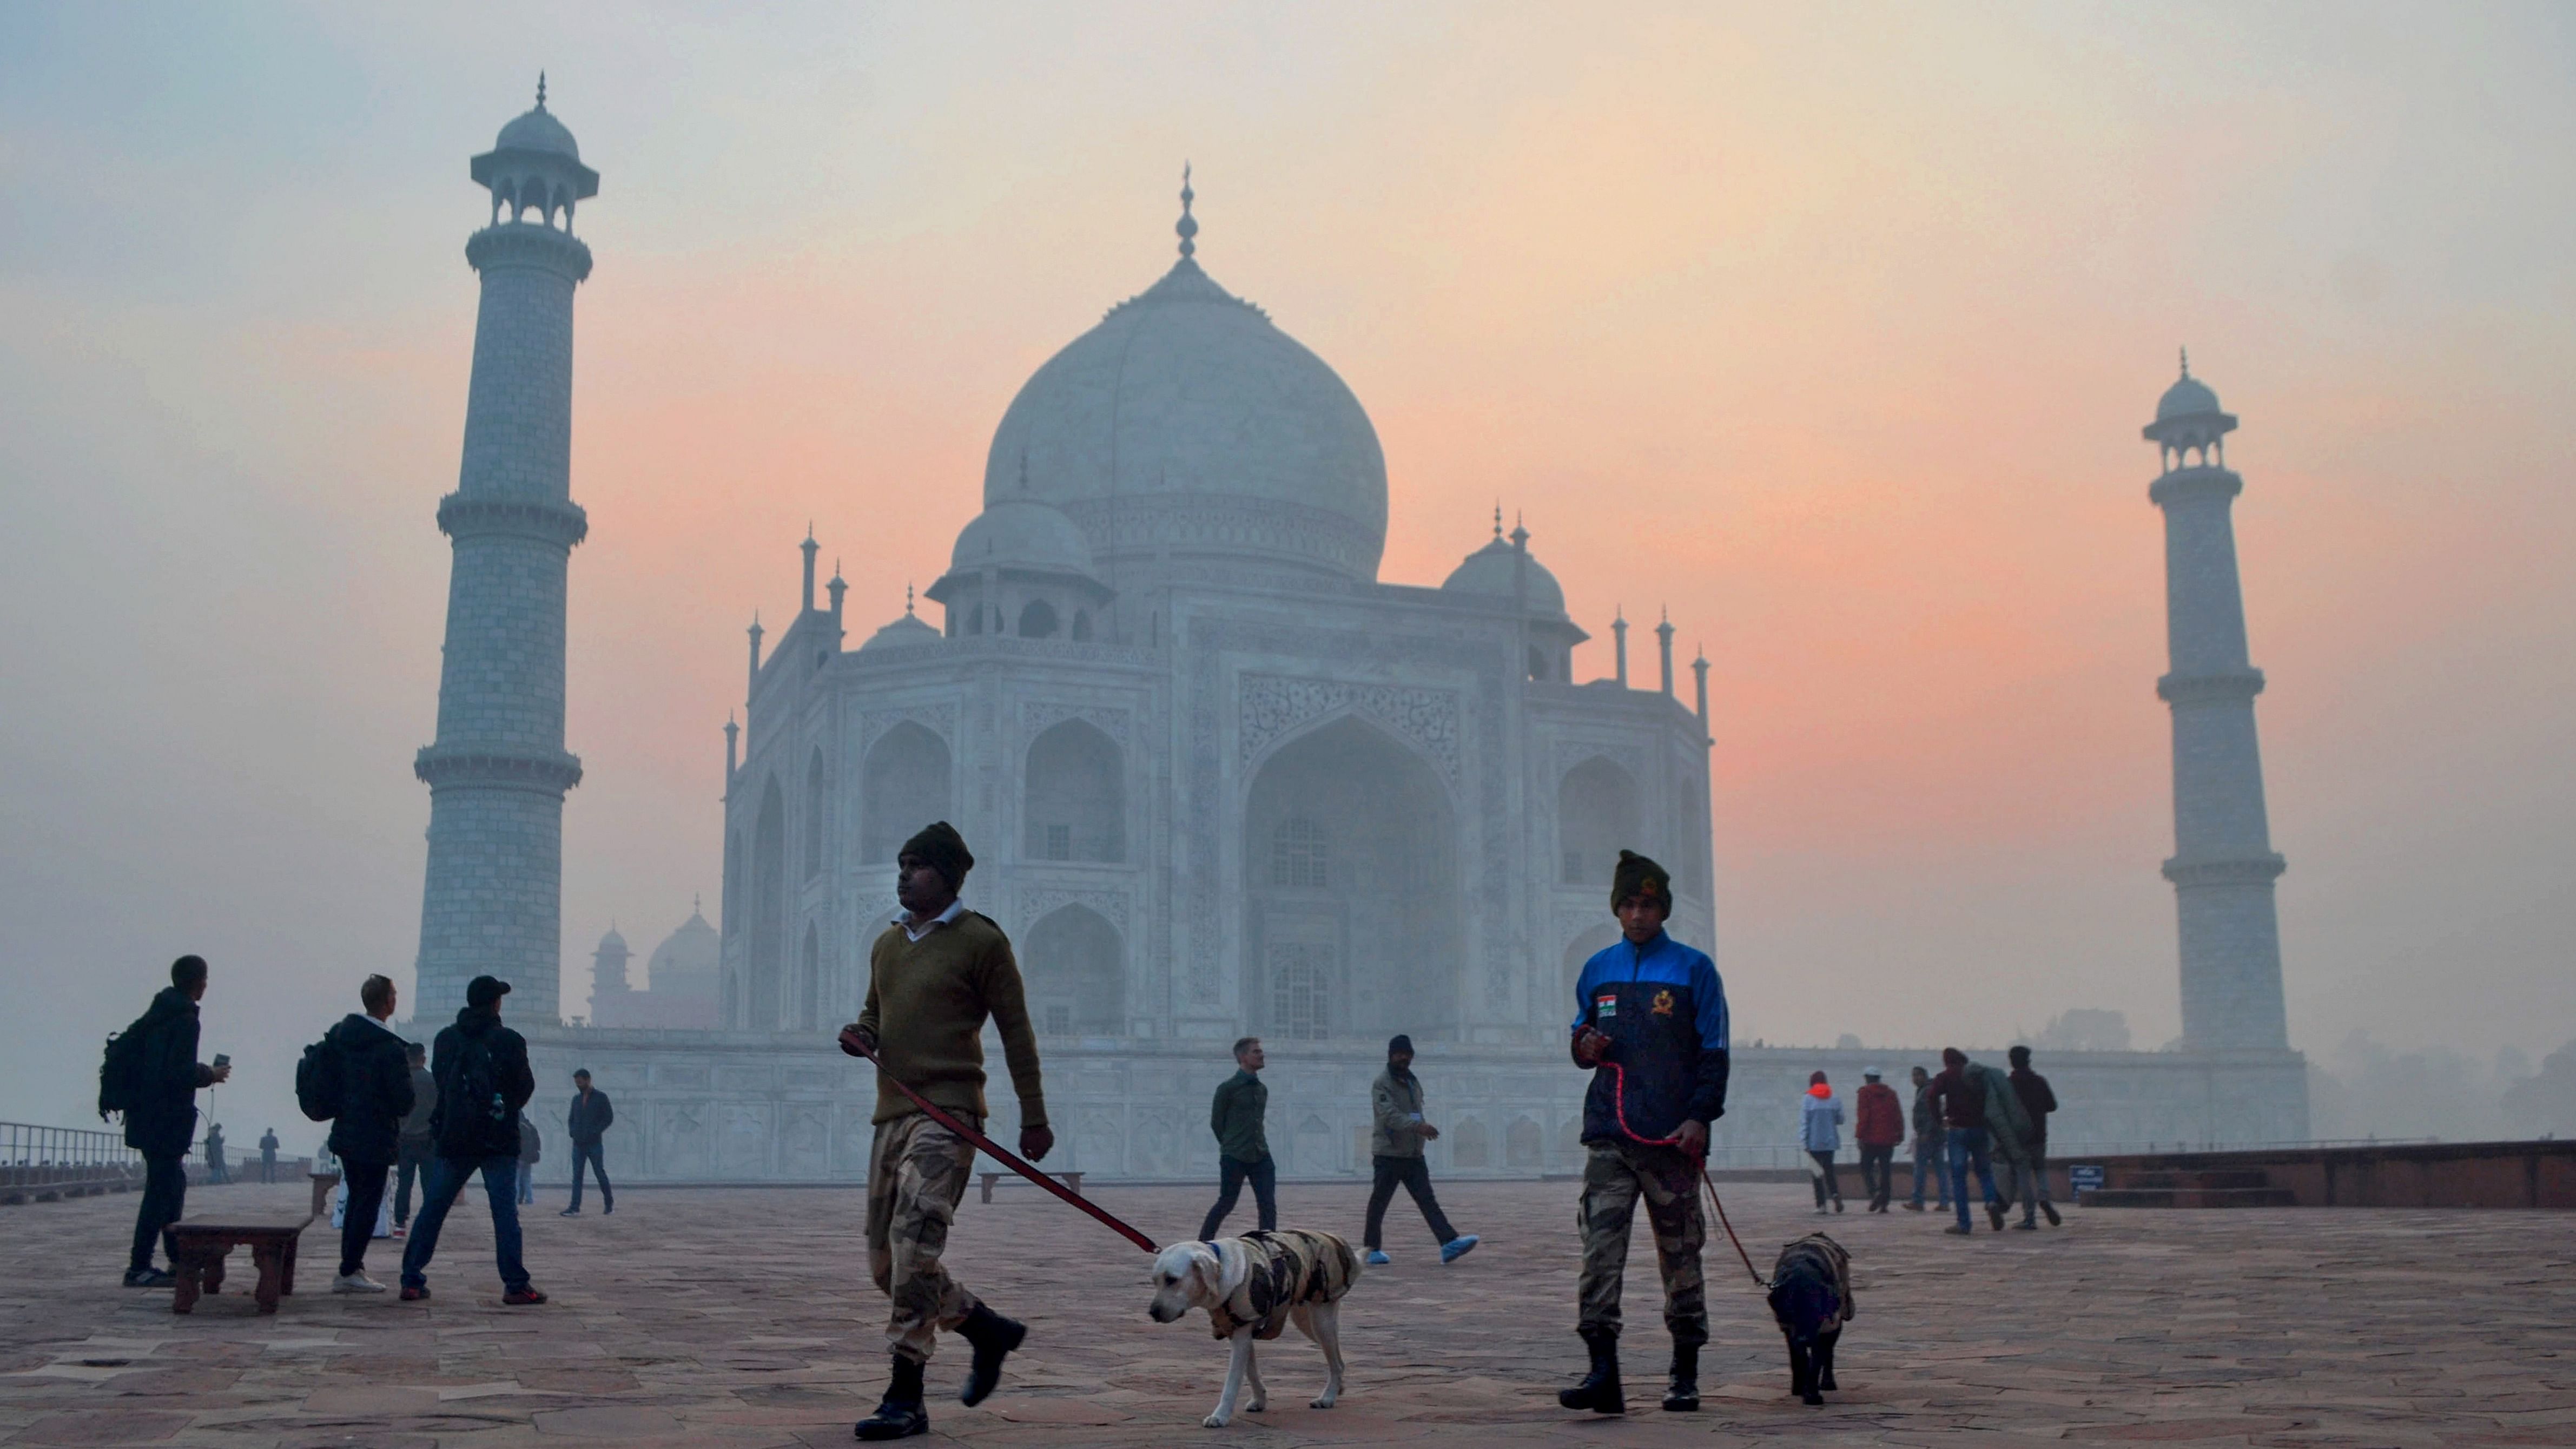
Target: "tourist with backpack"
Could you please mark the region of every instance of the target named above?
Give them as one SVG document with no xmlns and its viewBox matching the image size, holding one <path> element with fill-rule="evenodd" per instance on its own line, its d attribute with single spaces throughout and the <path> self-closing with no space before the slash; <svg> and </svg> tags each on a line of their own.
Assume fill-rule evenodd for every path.
<svg viewBox="0 0 2576 1449">
<path fill-rule="evenodd" d="M 432 1071 L 439 1093 L 433 1120 L 435 1154 L 421 1211 L 413 1225 L 403 1258 L 400 1299 L 413 1302 L 431 1297 L 424 1270 L 433 1257 L 445 1218 L 470 1177 L 480 1173 L 493 1221 L 499 1271 L 505 1289 L 503 1302 L 512 1306 L 543 1304 L 547 1296 L 533 1287 L 521 1257 L 522 1235 L 516 1207 L 520 1145 L 519 1114 L 536 1090 L 524 1038 L 501 1024 L 500 1001 L 512 987 L 486 974 L 472 979 L 455 1023 L 439 1031 L 432 1048 Z"/>
<path fill-rule="evenodd" d="M 333 1122 L 327 1149 L 339 1159 L 347 1190 L 338 1273 L 333 1284 L 334 1293 L 381 1293 L 385 1286 L 364 1274 L 364 1257 L 380 1216 L 389 1174 L 399 1155 L 398 1138 L 401 1121 L 413 1108 L 413 1093 L 404 1041 L 386 1026 L 397 1005 L 396 985 L 384 975 L 369 975 L 361 986 L 362 1014 L 350 1013 L 305 1055 L 296 1076 L 299 1104 L 309 1117 Z"/>
<path fill-rule="evenodd" d="M 199 1003 L 208 987 L 209 967 L 202 957 L 186 954 L 170 966 L 171 985 L 157 993 L 146 1012 L 121 1033 L 109 1039 L 101 1071 L 100 1113 L 122 1113 L 124 1142 L 145 1157 L 146 1175 L 124 1285 L 144 1288 L 172 1286 L 173 1275 L 154 1266 L 154 1253 L 168 1226 L 184 1215 L 186 1184 L 184 1160 L 196 1136 L 195 1092 L 228 1080 L 230 1064 L 206 1065 L 195 1061 L 200 1036 Z"/>
</svg>

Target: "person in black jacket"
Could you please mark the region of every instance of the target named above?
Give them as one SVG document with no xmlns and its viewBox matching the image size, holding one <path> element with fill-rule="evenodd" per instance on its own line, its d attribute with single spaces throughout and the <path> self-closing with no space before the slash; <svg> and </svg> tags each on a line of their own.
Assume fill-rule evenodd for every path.
<svg viewBox="0 0 2576 1449">
<path fill-rule="evenodd" d="M 486 974 L 472 979 L 455 1024 L 441 1030 L 433 1043 L 432 1070 L 440 1095 L 433 1119 L 435 1156 L 420 1214 L 413 1225 L 403 1258 L 401 1300 L 414 1302 L 431 1296 L 424 1272 L 434 1253 L 444 1220 L 468 1179 L 480 1171 L 494 1225 L 495 1245 L 506 1305 L 544 1304 L 547 1296 L 533 1287 L 524 1265 L 516 1199 L 520 1145 L 519 1115 L 536 1088 L 522 1036 L 500 1024 L 500 1000 L 512 987 Z"/>
<path fill-rule="evenodd" d="M 603 1215 L 613 1213 L 613 1195 L 601 1150 L 601 1138 L 614 1121 L 614 1109 L 606 1093 L 593 1089 L 591 1075 L 586 1068 L 575 1071 L 573 1078 L 576 1091 L 569 1110 L 567 1124 L 573 1150 L 573 1187 L 569 1205 L 559 1216 L 580 1215 L 585 1165 L 596 1174 Z"/>
<path fill-rule="evenodd" d="M 370 975 L 360 987 L 364 1014 L 350 1014 L 327 1033 L 324 1041 L 339 1053 L 341 1105 L 328 1140 L 329 1150 L 340 1159 L 348 1194 L 344 1210 L 340 1266 L 332 1288 L 335 1293 L 380 1293 L 385 1286 L 365 1276 L 364 1260 L 383 1202 L 389 1170 L 399 1157 L 399 1125 L 413 1107 L 413 1088 L 408 1067 L 407 1044 L 383 1024 L 394 1014 L 398 998 L 394 982 L 382 975 Z"/>
<path fill-rule="evenodd" d="M 195 1061 L 200 1029 L 198 1004 L 207 989 L 210 968 L 202 957 L 186 954 L 170 966 L 171 985 L 156 994 L 148 1010 L 127 1029 L 142 1036 L 131 1107 L 123 1112 L 124 1141 L 145 1158 L 146 1176 L 124 1282 L 127 1287 L 161 1287 L 173 1284 L 172 1274 L 154 1267 L 155 1247 L 169 1225 L 183 1217 L 186 1187 L 184 1160 L 196 1136 L 194 1092 L 228 1080 L 230 1065 L 208 1066 Z"/>
</svg>

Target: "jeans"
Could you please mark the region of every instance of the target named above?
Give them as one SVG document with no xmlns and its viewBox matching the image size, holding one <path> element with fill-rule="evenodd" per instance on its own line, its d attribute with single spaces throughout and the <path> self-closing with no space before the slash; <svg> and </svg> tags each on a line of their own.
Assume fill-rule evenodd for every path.
<svg viewBox="0 0 2576 1449">
<path fill-rule="evenodd" d="M 1834 1203 L 1842 1201 L 1833 1152 L 1809 1150 L 1808 1155 L 1819 1170 L 1811 1175 L 1815 1204 L 1820 1210 L 1826 1206 L 1829 1196 Z"/>
<path fill-rule="evenodd" d="M 276 1179 L 276 1155 L 272 1152 L 263 1152 L 262 1159 L 262 1183 L 274 1183 Z"/>
<path fill-rule="evenodd" d="M 366 1251 L 381 1213 L 390 1164 L 355 1162 L 343 1159 L 343 1171 L 348 1190 L 341 1240 L 340 1276 L 345 1276 L 363 1272 Z"/>
<path fill-rule="evenodd" d="M 1918 1132 L 1913 1141 L 1913 1183 L 1911 1202 L 1918 1207 L 1924 1204 L 1927 1182 L 1936 1194 L 1939 1205 L 1946 1208 L 1948 1201 L 1945 1139 L 1928 1140 Z"/>
<path fill-rule="evenodd" d="M 153 1267 L 155 1249 L 168 1225 L 183 1217 L 187 1184 L 183 1157 L 146 1156 L 145 1185 L 138 1212 L 129 1261 L 129 1272 L 147 1271 Z"/>
<path fill-rule="evenodd" d="M 602 1156 L 600 1140 L 595 1138 L 585 1141 L 577 1139 L 573 1143 L 574 1171 L 569 1210 L 578 1211 L 582 1205 L 584 1164 L 597 1176 L 599 1194 L 605 1211 L 613 1211 L 613 1194 Z"/>
<path fill-rule="evenodd" d="M 1895 1146 L 1890 1144 L 1881 1146 L 1861 1145 L 1859 1152 L 1864 1191 L 1870 1194 L 1870 1206 L 1877 1210 L 1884 1210 L 1892 1197 L 1892 1162 Z"/>
<path fill-rule="evenodd" d="M 516 1204 L 529 1205 L 535 1202 L 534 1187 L 535 1161 L 521 1160 L 518 1165 L 518 1173 L 516 1185 Z"/>
<path fill-rule="evenodd" d="M 425 1268 L 432 1259 L 445 1218 L 471 1176 L 480 1171 L 494 1226 L 495 1246 L 500 1275 L 506 1289 L 516 1291 L 528 1287 L 530 1279 L 522 1261 L 522 1239 L 515 1198 L 518 1164 L 515 1155 L 474 1159 L 437 1158 L 432 1161 L 420 1214 L 408 1239 L 402 1261 L 401 1280 L 404 1287 L 426 1287 Z"/>
<path fill-rule="evenodd" d="M 1444 1246 L 1459 1236 L 1441 1210 L 1431 1187 L 1426 1160 L 1420 1156 L 1372 1156 L 1374 1179 L 1366 1216 L 1364 1246 L 1372 1252 L 1381 1248 L 1384 1214 L 1399 1184 L 1408 1192 L 1419 1207 L 1436 1240 Z"/>
<path fill-rule="evenodd" d="M 227 1185 L 231 1182 L 226 1161 L 220 1154 L 207 1158 L 208 1179 L 209 1185 Z"/>
<path fill-rule="evenodd" d="M 1276 1230 L 1275 1162 L 1266 1152 L 1258 1161 L 1246 1162 L 1220 1155 L 1220 1195 L 1204 1220 L 1200 1237 L 1204 1241 L 1213 1239 L 1223 1221 L 1236 1206 L 1242 1186 L 1249 1180 L 1256 1202 L 1259 1228 L 1264 1231 Z"/>
<path fill-rule="evenodd" d="M 1947 1136 L 1947 1155 L 1949 1188 L 1956 1210 L 1958 1225 L 1964 1230 L 1972 1227 L 1967 1186 L 1968 1173 L 1972 1164 L 1988 1204 L 2001 1201 L 1991 1167 L 1988 1129 L 1981 1127 L 1951 1127 Z"/>
<path fill-rule="evenodd" d="M 406 1140 L 398 1144 L 397 1182 L 394 1205 L 394 1222 L 399 1227 L 409 1223 L 412 1188 L 417 1174 L 425 1198 L 428 1185 L 428 1176 L 433 1157 L 432 1142 L 426 1139 L 417 1142 Z"/>
<path fill-rule="evenodd" d="M 2050 1201 L 2046 1169 L 2045 1147 L 2043 1143 L 2030 1148 L 2026 1161 L 2007 1164 L 2012 1181 L 2012 1189 L 2008 1201 L 2019 1201 L 2024 1222 L 2035 1222 L 2039 1204 Z"/>
</svg>

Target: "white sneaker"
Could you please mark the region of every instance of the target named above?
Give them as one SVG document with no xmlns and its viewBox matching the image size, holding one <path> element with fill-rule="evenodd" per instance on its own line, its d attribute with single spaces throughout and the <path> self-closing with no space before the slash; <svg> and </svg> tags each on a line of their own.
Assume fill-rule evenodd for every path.
<svg viewBox="0 0 2576 1449">
<path fill-rule="evenodd" d="M 366 1293 L 382 1293 L 386 1291 L 386 1285 L 367 1278 L 363 1272 L 335 1276 L 332 1291 L 339 1294 Z"/>
</svg>

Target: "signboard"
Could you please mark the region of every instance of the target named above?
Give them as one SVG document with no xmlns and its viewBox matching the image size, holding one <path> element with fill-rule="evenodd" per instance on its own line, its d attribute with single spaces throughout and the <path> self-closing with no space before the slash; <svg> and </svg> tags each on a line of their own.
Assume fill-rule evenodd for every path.
<svg viewBox="0 0 2576 1449">
<path fill-rule="evenodd" d="M 2068 1170 L 2071 1188 L 2079 1198 L 2084 1194 L 2102 1191 L 2105 1186 L 2106 1169 L 2100 1164 L 2071 1165 Z"/>
</svg>

